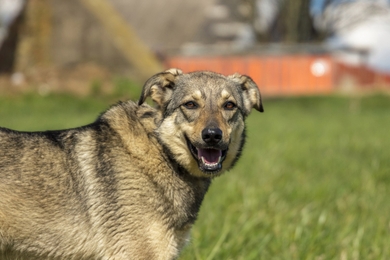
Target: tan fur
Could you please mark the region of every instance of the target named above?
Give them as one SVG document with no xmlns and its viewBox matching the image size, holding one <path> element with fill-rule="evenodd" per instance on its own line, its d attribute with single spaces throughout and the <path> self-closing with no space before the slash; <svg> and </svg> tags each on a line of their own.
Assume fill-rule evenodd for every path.
<svg viewBox="0 0 390 260">
<path fill-rule="evenodd" d="M 235 75 L 227 77 L 211 72 L 199 72 L 184 74 L 179 70 L 172 69 L 153 76 L 146 82 L 138 105 L 131 101 L 120 103 L 110 108 L 93 123 L 87 126 L 68 130 L 24 133 L 0 127 L 0 259 L 156 259 L 176 259 L 189 238 L 190 229 L 196 219 L 199 208 L 211 180 L 233 166 L 239 156 L 244 143 L 244 120 L 252 107 L 262 111 L 260 92 L 248 76 Z M 208 151 L 223 154 L 217 166 L 203 167 L 193 149 L 202 155 Z M 217 128 L 223 133 L 219 142 L 210 145 L 202 134 L 209 127 Z M 157 104 L 157 108 L 153 108 L 143 102 L 150 96 Z M 233 110 L 225 108 L 229 100 L 237 105 Z M 185 102 L 196 102 L 196 108 L 189 108 Z M 204 155 L 210 160 L 215 158 Z"/>
</svg>

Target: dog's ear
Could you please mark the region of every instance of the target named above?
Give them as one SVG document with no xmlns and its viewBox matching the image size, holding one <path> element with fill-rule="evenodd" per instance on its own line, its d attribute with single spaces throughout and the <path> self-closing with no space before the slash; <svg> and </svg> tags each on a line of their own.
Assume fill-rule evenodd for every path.
<svg viewBox="0 0 390 260">
<path fill-rule="evenodd" d="M 240 85 L 243 92 L 244 98 L 244 106 L 247 111 L 248 115 L 250 111 L 253 108 L 261 112 L 264 112 L 263 104 L 262 103 L 262 99 L 259 88 L 258 87 L 254 81 L 248 76 L 236 73 L 227 77 Z"/>
<path fill-rule="evenodd" d="M 173 68 L 165 71 L 157 74 L 148 79 L 144 85 L 142 91 L 141 96 L 138 102 L 139 106 L 145 102 L 146 98 L 150 96 L 155 103 L 161 108 L 165 102 L 170 99 L 173 89 L 175 85 L 175 80 L 177 76 L 183 74 L 181 70 Z"/>
</svg>

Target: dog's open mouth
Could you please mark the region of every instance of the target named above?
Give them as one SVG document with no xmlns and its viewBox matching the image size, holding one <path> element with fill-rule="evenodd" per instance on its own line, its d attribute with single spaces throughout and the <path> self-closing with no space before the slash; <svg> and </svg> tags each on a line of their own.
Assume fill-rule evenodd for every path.
<svg viewBox="0 0 390 260">
<path fill-rule="evenodd" d="M 196 147 L 187 139 L 188 146 L 193 156 L 197 161 L 200 169 L 204 172 L 209 173 L 215 173 L 221 170 L 222 166 L 222 163 L 226 157 L 227 149 L 226 150 L 222 150 L 213 148 L 198 148 Z"/>
</svg>

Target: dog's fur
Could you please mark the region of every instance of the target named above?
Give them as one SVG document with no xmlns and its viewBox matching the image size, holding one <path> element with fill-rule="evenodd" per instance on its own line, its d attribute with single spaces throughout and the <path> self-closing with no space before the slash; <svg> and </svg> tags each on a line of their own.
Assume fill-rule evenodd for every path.
<svg viewBox="0 0 390 260">
<path fill-rule="evenodd" d="M 21 132 L 0 128 L 0 259 L 175 259 L 188 239 L 190 229 L 196 219 L 199 208 L 212 179 L 233 166 L 240 155 L 245 139 L 244 120 L 252 108 L 263 111 L 260 93 L 254 82 L 248 77 L 237 74 L 228 76 L 206 71 L 183 74 L 180 70 L 171 69 L 155 75 L 146 82 L 138 104 L 128 101 L 113 106 L 105 112 L 92 124 L 79 128 L 57 131 L 35 132 Z M 157 107 L 153 108 L 144 102 L 148 96 L 156 102 Z"/>
</svg>

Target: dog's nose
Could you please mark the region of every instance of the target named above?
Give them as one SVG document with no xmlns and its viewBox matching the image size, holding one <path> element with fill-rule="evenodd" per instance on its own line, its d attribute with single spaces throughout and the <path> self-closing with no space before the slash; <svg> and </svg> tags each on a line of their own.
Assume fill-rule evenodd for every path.
<svg viewBox="0 0 390 260">
<path fill-rule="evenodd" d="M 202 139 L 208 144 L 217 144 L 222 138 L 222 130 L 218 128 L 205 128 L 202 132 Z"/>
</svg>

